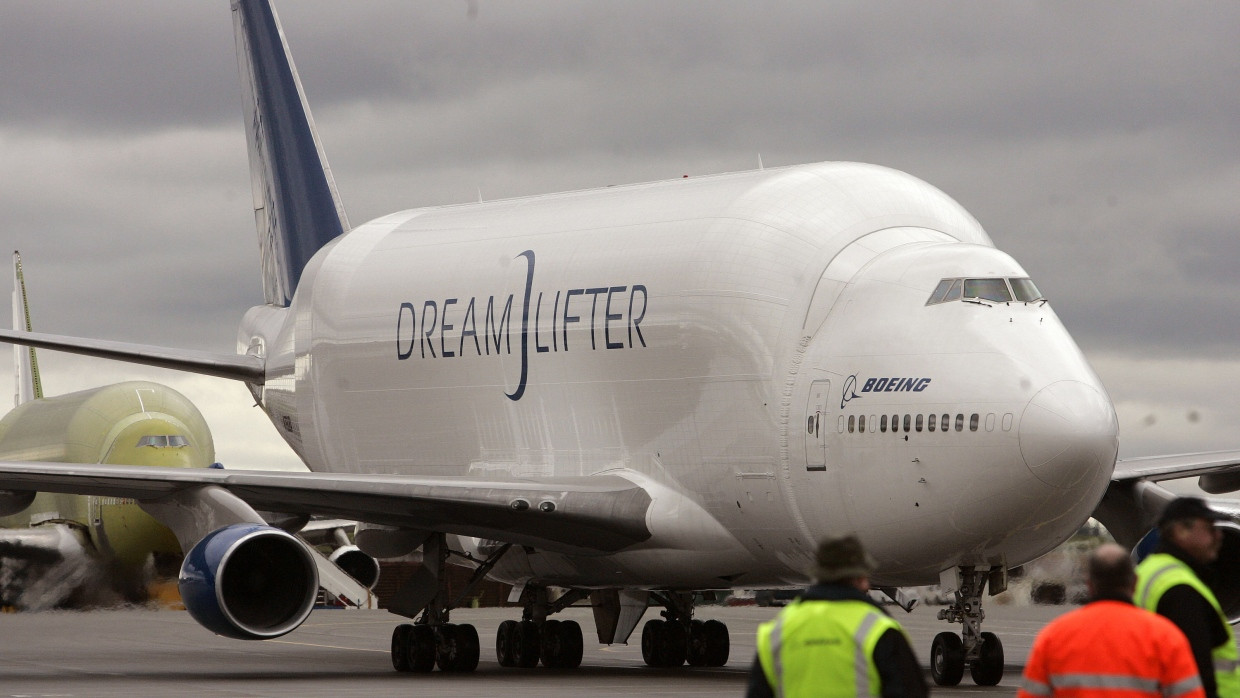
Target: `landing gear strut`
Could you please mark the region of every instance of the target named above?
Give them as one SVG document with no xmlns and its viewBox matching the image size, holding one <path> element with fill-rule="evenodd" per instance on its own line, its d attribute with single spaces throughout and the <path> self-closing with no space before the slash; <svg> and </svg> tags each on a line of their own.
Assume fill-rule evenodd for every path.
<svg viewBox="0 0 1240 698">
<path fill-rule="evenodd" d="M 981 631 L 981 625 L 985 615 L 982 609 L 982 594 L 989 580 L 992 595 L 1006 589 L 1006 575 L 1004 567 L 997 566 L 984 570 L 962 565 L 957 571 L 957 589 L 954 602 L 938 614 L 938 619 L 962 623 L 962 637 L 950 632 L 940 633 L 934 638 L 931 649 L 931 673 L 936 685 L 953 686 L 960 683 L 966 664 L 975 683 L 982 686 L 997 685 L 1002 678 L 1004 667 L 1003 645 L 995 634 Z"/>
<path fill-rule="evenodd" d="M 651 596 L 665 606 L 661 619 L 650 620 L 643 627 L 641 643 L 643 658 L 647 665 L 653 667 L 676 667 L 688 662 L 689 666 L 710 667 L 725 666 L 731 649 L 727 626 L 718 620 L 692 620 L 693 598 L 692 593 L 676 592 L 652 592 Z"/>
</svg>

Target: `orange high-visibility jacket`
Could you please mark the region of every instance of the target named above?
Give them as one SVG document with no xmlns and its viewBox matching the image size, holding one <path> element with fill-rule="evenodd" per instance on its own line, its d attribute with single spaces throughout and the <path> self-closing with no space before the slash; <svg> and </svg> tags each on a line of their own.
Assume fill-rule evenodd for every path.
<svg viewBox="0 0 1240 698">
<path fill-rule="evenodd" d="M 1053 696 L 1124 698 L 1136 697 L 1204 698 L 1199 672 L 1187 640 L 1179 629 L 1167 619 L 1123 601 L 1095 601 L 1060 617 L 1048 624 L 1036 638 L 1026 666 L 1018 698 Z"/>
</svg>

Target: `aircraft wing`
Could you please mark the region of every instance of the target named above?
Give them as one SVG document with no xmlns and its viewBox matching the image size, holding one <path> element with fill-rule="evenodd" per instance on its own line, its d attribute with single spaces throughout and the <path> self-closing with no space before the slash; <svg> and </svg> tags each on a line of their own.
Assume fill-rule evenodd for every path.
<svg viewBox="0 0 1240 698">
<path fill-rule="evenodd" d="M 85 464 L 0 462 L 0 490 L 31 490 L 132 498 L 141 501 L 155 501 L 188 489 L 213 485 L 226 490 L 256 509 L 288 513 L 327 515 L 372 523 L 491 539 L 554 550 L 582 552 L 612 552 L 651 538 L 647 515 L 653 501 L 645 488 L 623 477 L 603 475 L 532 480 L 507 480 L 464 477 L 413 477 L 381 475 L 192 469 Z"/>
<path fill-rule="evenodd" d="M 1093 515 L 1108 529 L 1119 543 L 1132 547 L 1150 530 L 1165 504 L 1179 495 L 1157 483 L 1164 481 L 1197 477 L 1199 487 L 1208 493 L 1219 494 L 1240 490 L 1240 451 L 1232 450 L 1122 459 L 1117 461 L 1110 485 Z"/>
<path fill-rule="evenodd" d="M 1191 477 L 1208 477 L 1219 476 L 1230 473 L 1240 473 L 1240 450 L 1194 453 L 1123 459 L 1118 460 L 1112 477 L 1112 481 L 1126 481 L 1141 480 L 1158 481 Z"/>
<path fill-rule="evenodd" d="M 180 370 L 243 381 L 260 386 L 265 380 L 263 360 L 255 356 L 228 354 L 182 349 L 174 349 L 148 345 L 0 329 L 0 342 L 61 351 L 83 355 Z"/>
</svg>

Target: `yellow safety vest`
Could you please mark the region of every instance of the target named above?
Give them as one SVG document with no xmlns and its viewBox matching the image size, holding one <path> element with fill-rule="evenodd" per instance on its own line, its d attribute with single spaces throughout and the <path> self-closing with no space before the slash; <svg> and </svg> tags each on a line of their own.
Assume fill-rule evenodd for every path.
<svg viewBox="0 0 1240 698">
<path fill-rule="evenodd" d="M 1159 601 L 1168 590 L 1179 585 L 1188 585 L 1200 594 L 1213 606 L 1231 639 L 1213 648 L 1212 655 L 1219 698 L 1240 698 L 1240 655 L 1228 621 L 1212 591 L 1197 576 L 1187 564 L 1172 555 L 1160 553 L 1150 555 L 1137 566 L 1138 580 L 1133 602 L 1140 607 L 1156 612 Z"/>
<path fill-rule="evenodd" d="M 881 684 L 873 657 L 874 647 L 888 629 L 903 630 L 897 622 L 867 602 L 858 600 L 823 601 L 798 599 L 788 606 L 773 620 L 759 626 L 757 637 L 758 656 L 767 679 L 775 694 L 783 698 L 795 698 L 799 696 L 880 696 Z"/>
</svg>

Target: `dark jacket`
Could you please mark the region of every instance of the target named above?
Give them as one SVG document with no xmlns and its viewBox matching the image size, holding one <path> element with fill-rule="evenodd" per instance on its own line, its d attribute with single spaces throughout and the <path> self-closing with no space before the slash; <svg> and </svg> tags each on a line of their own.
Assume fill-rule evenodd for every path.
<svg viewBox="0 0 1240 698">
<path fill-rule="evenodd" d="M 1210 602 L 1190 586 L 1178 585 L 1167 591 L 1160 599 L 1156 611 L 1179 627 L 1187 638 L 1198 666 L 1204 690 L 1208 698 L 1217 698 L 1217 686 L 1213 665 L 1212 651 L 1214 647 L 1231 640 L 1231 630 L 1224 625 L 1217 612 Z M 1215 575 L 1212 569 L 1197 562 L 1183 550 L 1170 541 L 1162 540 L 1154 552 L 1169 554 L 1188 565 L 1202 582 L 1213 590 L 1215 586 Z"/>
<path fill-rule="evenodd" d="M 892 628 L 881 636 L 874 649 L 874 661 L 882 684 L 882 697 L 895 697 L 905 696 L 915 698 L 929 694 L 922 669 L 904 634 Z M 871 600 L 868 595 L 849 585 L 831 584 L 815 584 L 799 597 L 803 601 L 831 601 L 858 600 L 868 602 L 885 614 L 886 610 Z M 759 658 L 755 656 L 752 666 L 746 695 L 750 698 L 774 698 L 774 693 L 766 678 Z"/>
</svg>

